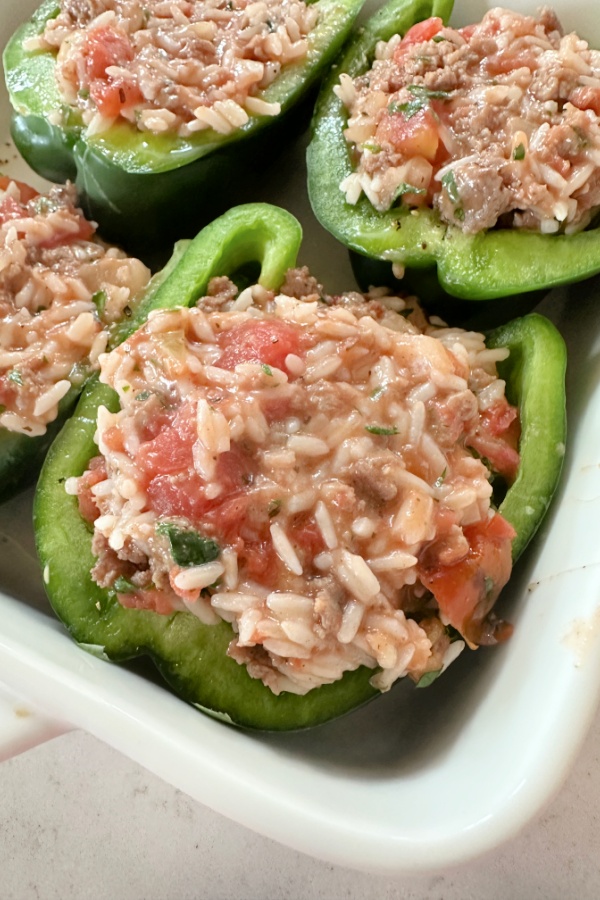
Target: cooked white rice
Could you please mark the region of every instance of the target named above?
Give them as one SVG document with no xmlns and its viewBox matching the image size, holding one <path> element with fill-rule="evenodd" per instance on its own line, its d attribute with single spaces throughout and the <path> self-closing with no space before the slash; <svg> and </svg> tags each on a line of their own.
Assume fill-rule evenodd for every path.
<svg viewBox="0 0 600 900">
<path fill-rule="evenodd" d="M 60 403 L 72 386 L 80 386 L 85 378 L 98 367 L 99 356 L 106 348 L 108 336 L 107 326 L 123 314 L 124 309 L 147 283 L 150 273 L 142 263 L 92 239 L 94 228 L 74 205 L 74 191 L 69 187 L 54 187 L 48 194 L 40 195 L 6 178 L 5 188 L 0 188 L 0 427 L 34 437 L 44 434 L 48 423 L 56 418 Z"/>
<path fill-rule="evenodd" d="M 184 137 L 209 128 L 226 135 L 246 124 L 251 116 L 277 116 L 281 104 L 265 100 L 261 93 L 275 81 L 283 68 L 306 58 L 310 48 L 310 36 L 318 18 L 318 9 L 300 0 L 150 0 L 142 5 L 136 0 L 62 0 L 60 15 L 48 21 L 43 36 L 27 49 L 57 49 L 57 74 L 60 93 L 67 104 L 80 110 L 89 135 L 101 133 L 119 119 L 128 121 L 142 131 L 176 133 Z"/>
<path fill-rule="evenodd" d="M 372 70 L 354 80 L 342 73 L 336 92 L 349 111 L 345 137 L 356 152 L 357 168 L 340 184 L 348 203 L 355 204 L 363 193 L 379 212 L 401 203 L 411 207 L 434 206 L 445 221 L 471 234 L 497 225 L 551 233 L 572 233 L 586 228 L 600 207 L 600 54 L 575 34 L 564 35 L 554 12 L 544 7 L 536 18 L 499 8 L 488 11 L 481 23 L 461 29 L 445 28 L 439 18 L 422 24 L 402 42 L 398 36 L 378 45 Z"/>
<path fill-rule="evenodd" d="M 282 294 L 250 290 L 253 303 L 240 311 L 235 291 L 221 279 L 198 308 L 158 311 L 125 344 L 101 358 L 101 380 L 116 388 L 123 408 L 115 414 L 99 409 L 96 438 L 101 454 L 81 477 L 68 480 L 67 492 L 78 495 L 82 514 L 94 522 L 95 581 L 116 591 L 121 603 L 165 614 L 187 609 L 208 623 L 212 614 L 231 623 L 235 633 L 228 653 L 275 692 L 289 691 L 302 694 L 362 665 L 379 669 L 372 681 L 382 691 L 407 674 L 416 680 L 457 653 L 424 574 L 430 566 L 453 565 L 471 555 L 468 526 L 485 529 L 492 520 L 490 472 L 472 453 L 490 410 L 480 409 L 479 397 L 491 388 L 499 393 L 495 409 L 514 418 L 496 373 L 496 360 L 506 357 L 506 351 L 487 351 L 482 335 L 428 324 L 416 304 L 377 293 L 377 300 L 350 293 L 330 303 L 315 302 L 314 280 L 302 270 L 290 271 Z M 181 560 L 165 530 L 217 543 L 212 558 Z M 492 592 L 496 596 L 510 569 L 510 528 L 504 541 L 506 570 Z M 315 367 L 335 360 L 327 376 L 311 377 Z M 304 375 L 286 367 L 290 356 L 303 362 Z M 345 337 L 333 342 L 328 335 L 340 325 Z"/>
</svg>

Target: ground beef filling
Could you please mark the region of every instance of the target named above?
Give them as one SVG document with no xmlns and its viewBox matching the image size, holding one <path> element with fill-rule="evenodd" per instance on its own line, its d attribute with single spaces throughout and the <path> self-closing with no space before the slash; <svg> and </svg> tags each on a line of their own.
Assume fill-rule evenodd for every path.
<svg viewBox="0 0 600 900">
<path fill-rule="evenodd" d="M 510 573 L 513 529 L 491 506 L 490 467 L 511 482 L 518 466 L 518 411 L 508 404 L 495 365 L 508 351 L 486 349 L 482 335 L 428 323 L 414 301 L 387 296 L 385 291 L 329 297 L 305 270 L 292 270 L 278 296 L 257 285 L 239 292 L 227 279 L 214 279 L 198 308 L 158 311 L 122 346 L 101 358 L 101 379 L 118 391 L 122 410 L 114 414 L 101 407 L 97 424 L 98 455 L 83 476 L 67 481 L 67 492 L 77 495 L 83 517 L 94 522 L 95 582 L 115 591 L 120 604 L 165 614 L 187 609 L 209 624 L 225 618 L 235 631 L 228 653 L 277 693 L 283 690 L 302 694 L 362 665 L 379 669 L 372 682 L 383 690 L 407 674 L 416 679 L 444 668 L 464 646 L 503 640 L 510 630 L 489 612 Z"/>
<path fill-rule="evenodd" d="M 564 35 L 555 14 L 545 7 L 536 19 L 499 8 L 489 11 L 479 24 L 460 29 L 445 28 L 440 18 L 432 18 L 378 46 L 372 70 L 357 79 L 342 75 L 336 91 L 348 109 L 349 119 L 345 135 L 355 154 L 356 169 L 341 185 L 349 203 L 355 204 L 363 192 L 379 212 L 401 203 L 411 207 L 434 206 L 443 220 L 470 234 L 498 226 L 568 234 L 586 228 L 600 207 L 600 53 L 574 34 Z"/>
<path fill-rule="evenodd" d="M 174 132 L 184 137 L 209 128 L 225 135 L 247 123 L 252 115 L 278 115 L 281 105 L 262 96 L 284 67 L 305 59 L 309 51 L 310 35 L 318 20 L 318 9 L 298 0 L 148 0 L 143 5 L 136 0 L 62 0 L 60 14 L 48 22 L 42 37 L 29 42 L 27 49 L 56 49 L 58 53 L 56 70 L 60 92 L 67 104 L 80 110 L 89 134 L 102 132 L 120 118 L 146 132 Z"/>
<path fill-rule="evenodd" d="M 70 187 L 54 187 L 46 194 L 41 194 L 26 185 L 0 177 L 0 427 L 31 436 L 41 435 L 57 416 L 60 402 L 73 386 L 79 386 L 98 365 L 98 356 L 105 350 L 108 338 L 107 326 L 123 315 L 124 309 L 147 284 L 151 273 L 139 260 L 126 257 L 122 252 L 105 246 L 93 238 L 95 226 L 87 221 L 75 206 L 75 191 Z"/>
</svg>

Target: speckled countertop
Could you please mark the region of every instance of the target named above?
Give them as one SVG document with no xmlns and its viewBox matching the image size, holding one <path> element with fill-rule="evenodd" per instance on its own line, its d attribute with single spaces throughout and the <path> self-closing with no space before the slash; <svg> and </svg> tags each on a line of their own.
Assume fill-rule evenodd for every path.
<svg viewBox="0 0 600 900">
<path fill-rule="evenodd" d="M 597 811 L 600 805 L 600 720 L 598 716 L 562 790 L 518 837 L 483 858 L 458 868 L 426 875 L 388 878 L 337 867 L 299 854 L 231 822 L 182 794 L 98 740 L 80 731 L 70 732 L 0 764 L 0 895 L 3 900 L 183 900 L 190 897 L 211 900 L 313 900 L 317 898 L 357 900 L 470 900 L 596 898 L 600 895 L 600 828 Z"/>
</svg>

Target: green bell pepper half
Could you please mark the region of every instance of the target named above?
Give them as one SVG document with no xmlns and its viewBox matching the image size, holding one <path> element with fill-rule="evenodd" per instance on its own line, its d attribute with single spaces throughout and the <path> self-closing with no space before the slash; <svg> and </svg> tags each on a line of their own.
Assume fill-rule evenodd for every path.
<svg viewBox="0 0 600 900">
<path fill-rule="evenodd" d="M 343 134 L 348 119 L 343 102 L 332 92 L 342 72 L 355 78 L 371 69 L 378 41 L 388 41 L 395 33 L 404 34 L 413 24 L 432 16 L 439 16 L 447 23 L 453 7 L 453 0 L 391 0 L 355 33 L 320 92 L 312 122 L 312 138 L 307 153 L 309 195 L 313 210 L 320 223 L 348 248 L 361 255 L 386 262 L 388 271 L 393 263 L 415 270 L 414 275 L 436 268 L 439 281 L 446 294 L 468 300 L 485 300 L 541 290 L 584 279 L 600 272 L 600 226 L 572 235 L 548 235 L 512 230 L 490 230 L 471 235 L 443 222 L 436 211 L 429 209 L 410 210 L 401 206 L 380 214 L 363 195 L 355 206 L 347 203 L 339 185 L 353 170 L 350 147 Z"/>
<path fill-rule="evenodd" d="M 15 32 L 4 52 L 5 78 L 13 110 L 12 135 L 20 154 L 37 173 L 54 182 L 75 181 L 85 215 L 99 223 L 101 235 L 144 258 L 177 239 L 195 234 L 199 227 L 239 201 L 239 193 L 248 187 L 274 156 L 307 121 L 310 110 L 304 116 L 298 104 L 330 64 L 347 37 L 364 0 L 314 0 L 321 13 L 310 38 L 307 58 L 284 67 L 280 75 L 260 96 L 267 101 L 282 104 L 279 116 L 252 116 L 246 124 L 229 135 L 221 135 L 208 128 L 188 138 L 143 132 L 126 122 L 117 122 L 103 134 L 87 137 L 77 110 L 66 106 L 68 124 L 58 127 L 47 118 L 56 109 L 65 109 L 55 79 L 55 53 L 48 51 L 26 51 L 23 42 L 42 33 L 46 22 L 59 13 L 58 0 L 45 0 L 31 20 Z"/>
<path fill-rule="evenodd" d="M 191 613 L 179 612 L 166 616 L 144 610 L 126 609 L 119 604 L 114 591 L 100 588 L 89 576 L 94 560 L 90 527 L 80 516 L 76 498 L 64 492 L 65 479 L 81 475 L 97 452 L 94 437 L 97 409 L 102 403 L 114 412 L 119 408 L 117 394 L 98 381 L 87 386 L 77 408 L 48 453 L 35 497 L 34 514 L 37 547 L 50 602 L 74 639 L 88 651 L 114 662 L 149 655 L 172 688 L 185 700 L 213 716 L 248 728 L 281 731 L 317 725 L 354 709 L 379 693 L 368 682 L 374 672 L 365 668 L 346 673 L 342 679 L 301 696 L 285 693 L 277 696 L 225 654 L 233 634 L 229 624 L 204 625 Z M 514 321 L 489 337 L 493 347 L 506 341 L 512 352 L 502 371 L 522 416 L 521 469 L 517 481 L 507 492 L 499 510 L 516 527 L 515 556 L 523 550 L 542 518 L 556 486 L 562 462 L 565 436 L 564 345 L 552 323 L 536 315 Z M 253 204 L 234 208 L 203 230 L 187 247 L 176 266 L 147 304 L 141 305 L 133 321 L 122 326 L 115 341 L 123 340 L 153 308 L 192 305 L 202 296 L 211 277 L 224 274 L 234 278 L 251 263 L 260 265 L 259 283 L 272 290 L 281 286 L 288 268 L 294 266 L 301 240 L 300 224 L 287 212 L 265 204 Z"/>
</svg>

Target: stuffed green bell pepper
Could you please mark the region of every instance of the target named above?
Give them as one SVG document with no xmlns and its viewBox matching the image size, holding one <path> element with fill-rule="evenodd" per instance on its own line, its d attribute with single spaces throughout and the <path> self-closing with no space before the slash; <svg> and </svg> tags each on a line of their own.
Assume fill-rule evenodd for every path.
<svg viewBox="0 0 600 900">
<path fill-rule="evenodd" d="M 6 81 L 14 113 L 11 131 L 18 150 L 35 171 L 52 181 L 75 181 L 86 215 L 98 222 L 102 235 L 143 255 L 190 234 L 236 202 L 281 147 L 287 145 L 306 118 L 298 104 L 337 54 L 364 0 L 279 0 L 259 6 L 240 0 L 179 0 L 167 7 L 154 0 L 141 5 L 135 0 L 124 0 L 112 11 L 99 12 L 92 3 L 69 4 L 46 0 L 31 20 L 16 32 L 3 54 Z"/>
<path fill-rule="evenodd" d="M 354 36 L 322 90 L 313 118 L 313 136 L 308 151 L 308 186 L 313 209 L 320 222 L 354 253 L 381 261 L 399 277 L 435 274 L 446 294 L 473 301 L 539 290 L 583 279 L 600 271 L 600 230 L 595 224 L 600 205 L 600 54 L 574 35 L 564 35 L 555 14 L 545 7 L 536 18 L 498 9 L 489 11 L 479 24 L 456 29 L 448 26 L 453 0 L 391 0 Z"/>
<path fill-rule="evenodd" d="M 488 336 L 429 323 L 414 298 L 392 296 L 384 289 L 330 296 L 307 269 L 295 266 L 302 233 L 294 217 L 279 208 L 258 204 L 234 208 L 202 231 L 189 245 L 170 275 L 115 340 L 124 340 L 103 357 L 99 381 L 89 385 L 46 459 L 34 503 L 37 547 L 51 604 L 75 640 L 89 651 L 115 662 L 148 654 L 170 685 L 190 703 L 230 722 L 252 728 L 280 730 L 313 726 L 353 709 L 405 676 L 424 687 L 465 648 L 506 640 L 512 630 L 492 609 L 516 559 L 535 532 L 555 490 L 562 464 L 565 438 L 564 343 L 551 322 L 536 314 L 512 322 Z"/>
<path fill-rule="evenodd" d="M 27 185 L 2 175 L 0 179 L 0 500 L 5 500 L 37 477 L 43 456 L 90 374 L 98 368 L 99 355 L 105 350 L 110 330 L 131 314 L 141 293 L 151 292 L 149 269 L 139 260 L 101 243 L 94 236 L 95 226 L 85 219 L 76 205 L 74 191 L 71 187 L 57 186 L 42 195 Z"/>
</svg>

